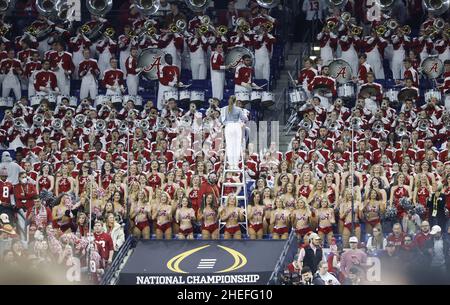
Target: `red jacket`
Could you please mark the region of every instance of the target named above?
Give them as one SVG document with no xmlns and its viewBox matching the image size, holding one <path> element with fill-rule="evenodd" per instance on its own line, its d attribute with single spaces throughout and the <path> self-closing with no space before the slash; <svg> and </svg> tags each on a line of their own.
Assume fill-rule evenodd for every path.
<svg viewBox="0 0 450 305">
<path fill-rule="evenodd" d="M 9 58 L 2 60 L 0 64 L 0 69 L 3 74 L 7 74 L 12 69 L 14 74 L 18 74 L 22 70 L 20 61 L 16 59 L 7 59 Z"/>
<path fill-rule="evenodd" d="M 98 68 L 97 60 L 93 59 L 89 59 L 87 60 L 83 60 L 79 65 L 78 73 L 81 78 L 81 72 L 85 72 L 84 71 L 88 72 L 90 71 L 94 76 L 94 77 L 99 75 L 100 73 L 99 66 Z"/>
<path fill-rule="evenodd" d="M 57 80 L 56 76 L 54 72 L 50 71 L 40 70 L 42 71 L 37 72 L 35 76 L 34 86 L 36 91 L 40 91 L 40 87 L 47 87 L 47 84 L 50 84 L 50 86 L 54 91 L 57 86 Z"/>
<path fill-rule="evenodd" d="M 134 57 L 130 55 L 126 60 L 125 64 L 126 68 L 126 71 L 127 75 L 129 74 L 133 75 L 137 75 L 137 73 L 136 69 L 138 68 L 137 65 L 137 58 Z"/>
<path fill-rule="evenodd" d="M 212 70 L 224 70 L 225 68 L 224 55 L 223 53 L 219 53 L 215 51 L 211 53 L 211 66 Z"/>
<path fill-rule="evenodd" d="M 179 80 L 180 75 L 180 71 L 178 67 L 177 66 L 169 65 L 164 65 L 161 70 L 159 66 L 158 67 L 158 74 L 159 80 L 162 85 L 169 86 L 173 86 L 174 81 L 176 84 Z"/>
<path fill-rule="evenodd" d="M 38 71 L 42 69 L 42 65 L 40 61 L 35 62 L 31 61 L 25 65 L 25 72 L 24 70 L 25 75 L 29 78 L 32 74 L 34 71 Z"/>
<path fill-rule="evenodd" d="M 124 73 L 119 69 L 109 69 L 105 71 L 104 76 L 103 83 L 106 88 L 107 85 L 111 86 L 114 86 L 116 82 L 120 85 L 124 85 Z"/>
<path fill-rule="evenodd" d="M 252 67 L 248 67 L 242 64 L 236 67 L 235 76 L 235 84 L 238 85 L 242 85 L 242 83 L 246 83 L 251 84 L 252 82 L 252 77 L 253 69 Z"/>
<path fill-rule="evenodd" d="M 33 198 L 38 195 L 38 193 L 35 185 L 30 183 L 24 184 L 20 183 L 14 186 L 14 194 L 16 202 L 16 206 L 19 208 L 26 207 L 27 211 L 27 215 L 31 209 L 34 205 L 34 200 Z"/>
<path fill-rule="evenodd" d="M 359 65 L 358 75 L 358 79 L 364 83 L 368 82 L 367 81 L 367 73 L 369 72 L 373 72 L 373 71 L 370 65 L 366 62 L 363 62 L 365 63 Z"/>
<path fill-rule="evenodd" d="M 74 67 L 71 54 L 67 52 L 60 52 L 62 53 L 56 52 L 52 52 L 49 56 L 50 64 L 52 69 L 55 69 L 61 63 L 62 68 L 70 73 L 74 70 Z"/>
<path fill-rule="evenodd" d="M 318 74 L 317 70 L 313 68 L 311 68 L 307 69 L 305 68 L 301 70 L 301 71 L 298 78 L 298 84 L 303 84 L 305 80 L 306 82 L 306 84 L 309 85 L 309 84 Z"/>
</svg>

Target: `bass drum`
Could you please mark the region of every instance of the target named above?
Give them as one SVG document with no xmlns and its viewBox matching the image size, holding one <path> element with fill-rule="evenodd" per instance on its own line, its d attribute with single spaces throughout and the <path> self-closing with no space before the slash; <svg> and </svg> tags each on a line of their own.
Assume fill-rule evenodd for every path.
<svg viewBox="0 0 450 305">
<path fill-rule="evenodd" d="M 434 56 L 430 56 L 423 60 L 421 67 L 422 71 L 428 78 L 433 79 L 439 78 L 442 73 L 443 73 L 444 65 L 440 59 L 435 55 Z"/>
<path fill-rule="evenodd" d="M 138 58 L 137 63 L 138 68 L 142 68 L 141 74 L 148 79 L 153 80 L 158 80 L 158 66 L 165 64 L 164 55 L 165 55 L 163 51 L 159 49 L 148 48 L 143 50 L 140 54 Z"/>
<path fill-rule="evenodd" d="M 239 65 L 242 61 L 242 57 L 245 55 L 249 55 L 252 59 L 252 62 L 253 66 L 255 62 L 253 53 L 250 49 L 243 47 L 234 47 L 228 51 L 225 57 L 225 65 L 228 65 L 233 69 Z"/>
</svg>

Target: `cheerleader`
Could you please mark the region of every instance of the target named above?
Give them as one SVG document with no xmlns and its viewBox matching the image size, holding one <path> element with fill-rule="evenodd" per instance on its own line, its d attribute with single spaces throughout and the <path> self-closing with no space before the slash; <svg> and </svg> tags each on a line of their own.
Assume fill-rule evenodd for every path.
<svg viewBox="0 0 450 305">
<path fill-rule="evenodd" d="M 281 199 L 278 196 L 275 200 L 276 209 L 272 211 L 270 223 L 273 227 L 272 234 L 272 239 L 287 239 L 289 233 L 290 215 L 290 211 L 285 208 Z"/>
<path fill-rule="evenodd" d="M 321 205 L 319 209 L 317 209 L 318 225 L 318 233 L 323 241 L 326 236 L 328 244 L 330 246 L 332 241 L 333 235 L 333 226 L 336 222 L 335 220 L 334 209 L 328 206 L 328 202 L 326 198 L 321 201 Z"/>
<path fill-rule="evenodd" d="M 41 166 L 40 173 L 37 177 L 36 182 L 37 180 L 37 190 L 39 194 L 42 190 L 46 190 L 52 193 L 55 185 L 55 181 L 54 177 L 50 174 L 50 164 L 45 164 Z"/>
<path fill-rule="evenodd" d="M 252 199 L 247 208 L 249 227 L 248 231 L 250 239 L 262 239 L 264 231 L 263 223 L 265 218 L 265 208 L 262 202 L 261 194 L 256 191 L 252 191 Z"/>
<path fill-rule="evenodd" d="M 405 184 L 405 175 L 401 173 L 400 172 L 394 180 L 394 185 L 391 189 L 390 194 L 390 205 L 395 205 L 397 209 L 398 214 L 397 215 L 399 219 L 402 219 L 404 215 L 406 212 L 400 205 L 400 199 L 404 197 L 410 199 L 411 195 L 411 190 L 409 186 Z"/>
<path fill-rule="evenodd" d="M 237 202 L 236 195 L 230 194 L 227 198 L 225 206 L 219 206 L 219 213 L 221 221 L 224 221 L 225 223 L 224 239 L 241 239 L 241 232 L 239 222 L 243 220 L 245 211 L 241 208 L 237 206 Z"/>
<path fill-rule="evenodd" d="M 61 174 L 58 178 L 57 176 L 55 184 L 56 185 L 55 192 L 56 196 L 58 196 L 63 193 L 67 193 L 74 192 L 75 190 L 76 183 L 74 179 L 69 174 L 67 165 L 63 165 L 61 168 Z"/>
<path fill-rule="evenodd" d="M 412 199 L 414 206 L 421 205 L 425 208 L 426 212 L 424 215 L 428 215 L 428 211 L 426 205 L 427 199 L 431 196 L 433 192 L 430 183 L 425 174 L 418 174 L 419 178 L 417 179 L 417 183 L 415 186 Z"/>
<path fill-rule="evenodd" d="M 172 238 L 172 224 L 174 208 L 171 204 L 169 195 L 165 192 L 161 192 L 160 202 L 159 205 L 155 210 L 151 218 L 156 222 L 156 239 L 163 239 L 163 236 L 166 240 Z"/>
<path fill-rule="evenodd" d="M 294 183 L 288 182 L 285 187 L 283 193 L 282 197 L 281 195 L 281 200 L 283 201 L 285 208 L 291 211 L 292 211 L 295 209 L 295 205 L 296 201 L 295 196 L 296 192 Z"/>
<path fill-rule="evenodd" d="M 165 178 L 163 174 L 158 171 L 159 167 L 159 165 L 158 161 L 154 160 L 152 160 L 150 166 L 150 172 L 148 176 L 148 182 L 149 186 L 153 188 L 154 191 L 156 187 L 160 187 Z"/>
<path fill-rule="evenodd" d="M 297 193 L 298 197 L 302 196 L 303 197 L 308 199 L 313 188 L 313 182 L 312 175 L 310 171 L 305 171 L 301 173 L 297 179 L 296 184 Z"/>
<path fill-rule="evenodd" d="M 130 213 L 130 218 L 134 224 L 132 231 L 133 236 L 137 238 L 150 239 L 150 230 L 151 210 L 151 206 L 146 193 L 143 189 L 138 194 L 137 201 L 133 200 L 131 204 Z"/>
<path fill-rule="evenodd" d="M 179 231 L 177 235 L 178 239 L 194 239 L 193 228 L 192 222 L 196 221 L 195 211 L 191 206 L 191 204 L 188 197 L 185 196 L 181 199 L 180 206 L 176 211 L 175 216 L 175 220 L 179 226 Z"/>
<path fill-rule="evenodd" d="M 372 189 L 368 192 L 363 208 L 363 214 L 365 222 L 365 228 L 366 234 L 373 235 L 375 229 L 382 231 L 381 222 L 381 215 L 383 215 L 386 209 L 386 201 L 382 200 L 382 196 L 376 189 Z"/>
<path fill-rule="evenodd" d="M 219 239 L 218 213 L 217 208 L 217 204 L 215 201 L 215 196 L 211 193 L 207 193 L 203 202 L 202 206 L 198 212 L 198 218 L 202 223 L 201 232 L 202 230 L 202 239 Z"/>
<path fill-rule="evenodd" d="M 339 214 L 342 222 L 343 222 L 343 231 L 342 229 L 343 244 L 344 248 L 349 248 L 349 243 L 350 235 L 352 235 L 352 192 L 350 188 L 347 188 L 344 192 L 340 206 Z M 361 201 L 357 198 L 353 198 L 354 224 L 354 235 L 360 240 L 361 231 L 359 221 L 361 212 L 363 208 Z"/>
<path fill-rule="evenodd" d="M 123 220 L 125 216 L 126 211 L 125 209 L 124 194 L 118 191 L 115 191 L 112 196 L 112 198 L 111 198 L 114 211 L 115 214 L 118 219 Z M 105 212 L 103 216 L 107 216 L 105 214 Z"/>
<path fill-rule="evenodd" d="M 275 178 L 276 184 L 274 188 L 274 192 L 277 196 L 281 196 L 284 192 L 289 181 L 289 177 L 285 174 L 278 176 L 278 180 L 277 178 Z"/>
<path fill-rule="evenodd" d="M 291 212 L 291 221 L 292 225 L 295 229 L 298 241 L 302 242 L 304 237 L 307 233 L 311 231 L 310 225 L 309 224 L 311 215 L 311 211 L 305 200 L 302 198 L 298 198 L 296 202 L 296 209 Z"/>
<path fill-rule="evenodd" d="M 267 187 L 265 187 L 262 192 L 262 198 L 263 204 L 265 208 L 265 220 L 263 224 L 264 232 L 264 234 L 268 234 L 273 231 L 273 227 L 270 223 L 271 214 L 275 207 L 274 204 L 274 197 L 271 188 Z"/>
</svg>

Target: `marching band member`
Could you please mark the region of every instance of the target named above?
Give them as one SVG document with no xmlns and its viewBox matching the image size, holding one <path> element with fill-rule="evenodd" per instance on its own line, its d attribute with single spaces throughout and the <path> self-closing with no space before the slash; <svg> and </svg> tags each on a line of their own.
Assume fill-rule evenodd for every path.
<svg viewBox="0 0 450 305">
<path fill-rule="evenodd" d="M 234 78 L 235 86 L 235 94 L 238 92 L 251 92 L 252 86 L 256 86 L 252 81 L 252 75 L 253 71 L 252 64 L 252 58 L 247 54 L 242 56 L 241 62 L 235 69 L 235 74 Z"/>
<path fill-rule="evenodd" d="M 413 85 L 418 88 L 419 86 L 419 75 L 417 71 L 413 68 L 410 59 L 407 58 L 403 60 L 404 68 L 405 70 L 403 74 L 403 79 L 406 79 L 411 78 L 413 81 Z"/>
<path fill-rule="evenodd" d="M 223 99 L 223 94 L 225 79 L 225 70 L 229 67 L 225 66 L 225 61 L 223 49 L 223 43 L 218 43 L 215 49 L 211 55 L 211 79 L 212 93 L 212 97 L 221 100 Z"/>
<path fill-rule="evenodd" d="M 269 82 L 270 74 L 270 60 L 272 51 L 272 47 L 276 40 L 274 36 L 270 34 L 265 24 L 260 25 L 261 34 L 255 34 L 253 41 L 255 53 L 255 79 L 265 79 Z"/>
<path fill-rule="evenodd" d="M 8 97 L 12 89 L 15 96 L 16 101 L 20 99 L 21 95 L 20 82 L 18 76 L 22 75 L 22 70 L 20 61 L 14 58 L 16 53 L 11 48 L 8 52 L 8 57 L 0 62 L 0 70 L 1 74 L 5 75 L 3 79 L 2 86 L 2 97 Z"/>
<path fill-rule="evenodd" d="M 357 74 L 358 68 L 358 57 L 356 49 L 358 44 L 360 40 L 358 36 L 354 35 L 350 32 L 345 35 L 340 36 L 338 42 L 341 48 L 341 58 L 349 64 L 352 70 L 352 75 L 354 78 Z"/>
<path fill-rule="evenodd" d="M 331 32 L 329 28 L 325 26 L 321 32 L 317 35 L 317 40 L 319 41 L 320 45 L 320 56 L 322 59 L 324 65 L 328 65 L 333 59 L 333 53 L 337 46 L 337 36 L 332 32 Z"/>
<path fill-rule="evenodd" d="M 238 27 L 236 35 L 232 36 L 230 39 L 229 43 L 229 47 L 238 47 L 236 46 L 250 47 L 253 43 L 251 37 L 244 32 Z"/>
<path fill-rule="evenodd" d="M 363 41 L 362 44 L 363 47 L 367 56 L 367 61 L 373 69 L 376 79 L 385 79 L 383 64 L 383 59 L 384 49 L 387 45 L 387 41 L 381 37 L 380 38 L 375 30 L 372 31 L 372 36 L 366 36 Z"/>
<path fill-rule="evenodd" d="M 447 111 L 450 111 L 450 59 L 448 59 L 444 61 L 445 72 L 444 70 L 443 76 L 444 80 L 442 86 L 441 85 L 441 90 L 443 94 L 445 97 L 445 109 L 446 107 Z"/>
<path fill-rule="evenodd" d="M 38 71 L 35 75 L 34 86 L 36 93 L 36 95 L 45 95 L 54 93 L 60 91 L 57 85 L 57 78 L 54 72 L 50 70 L 50 61 L 45 59 L 42 63 L 42 70 Z"/>
<path fill-rule="evenodd" d="M 52 69 L 55 73 L 57 77 L 58 87 L 63 95 L 70 96 L 70 76 L 74 69 L 72 59 L 72 57 L 70 53 L 64 51 L 64 48 L 62 42 L 58 41 L 56 43 L 56 52 L 51 53 L 49 57 Z"/>
<path fill-rule="evenodd" d="M 182 36 L 177 32 L 173 32 L 169 29 L 167 33 L 160 38 L 159 43 L 159 48 L 163 50 L 163 52 L 170 54 L 172 58 L 173 65 L 181 69 L 181 54 L 183 51 L 184 44 L 184 40 Z M 171 25 L 174 26 L 174 24 Z"/>
<path fill-rule="evenodd" d="M 159 81 L 158 94 L 157 106 L 158 110 L 162 110 L 164 106 L 164 92 L 169 91 L 176 91 L 181 82 L 179 82 L 180 74 L 179 66 L 173 65 L 172 58 L 172 54 L 166 54 L 164 58 L 166 64 L 162 67 L 158 66 L 158 77 Z"/>
<path fill-rule="evenodd" d="M 124 83 L 124 74 L 121 70 L 117 68 L 117 59 L 113 58 L 110 59 L 110 64 L 111 68 L 106 70 L 104 73 L 103 82 L 106 88 L 107 88 L 106 95 L 116 95 L 123 96 L 121 95 L 125 92 Z"/>
<path fill-rule="evenodd" d="M 135 46 L 136 42 L 134 39 L 134 46 L 132 43 L 132 38 L 130 37 L 131 29 L 130 25 L 125 23 L 124 28 L 124 33 L 119 36 L 118 39 L 118 47 L 120 51 L 119 58 L 119 67 L 122 71 L 126 71 L 126 68 L 125 63 L 130 54 L 130 47 Z"/>
<path fill-rule="evenodd" d="M 39 53 L 37 52 L 33 54 L 32 59 L 32 60 L 28 62 L 25 66 L 25 70 L 24 73 L 26 78 L 27 76 L 28 80 L 28 97 L 34 96 L 35 94 L 34 82 L 36 73 L 43 68 L 40 60 L 39 59 Z"/>
<path fill-rule="evenodd" d="M 435 46 L 435 50 L 436 50 L 438 54 L 438 58 L 443 62 L 446 60 L 450 59 L 450 39 L 448 34 L 443 34 L 441 39 L 437 40 Z"/>
<path fill-rule="evenodd" d="M 80 62 L 78 70 L 79 76 L 81 78 L 80 95 L 80 101 L 88 97 L 88 95 L 91 99 L 95 99 L 98 93 L 98 88 L 97 79 L 100 73 L 99 66 L 98 68 L 97 60 L 90 58 L 90 49 L 86 47 L 83 51 L 84 60 Z"/>
<path fill-rule="evenodd" d="M 358 81 L 361 85 L 362 84 L 367 82 L 367 74 L 370 73 L 368 72 L 373 73 L 372 67 L 367 63 L 367 55 L 363 53 L 359 55 L 359 62 L 358 77 Z"/>
<path fill-rule="evenodd" d="M 400 90 L 399 95 L 403 91 L 412 89 L 413 90 L 416 92 L 414 97 L 412 98 L 415 102 L 418 100 L 419 96 L 419 90 L 418 88 L 414 86 L 414 82 L 412 78 L 406 78 L 404 81 L 405 86 Z M 406 104 L 406 100 L 405 102 L 402 106 L 401 113 Z"/>
<path fill-rule="evenodd" d="M 39 52 L 35 49 L 31 49 L 29 46 L 29 41 L 28 39 L 25 39 L 21 40 L 20 44 L 22 48 L 18 53 L 17 51 L 17 57 L 21 63 L 22 70 L 26 70 L 25 69 L 26 64 L 30 61 L 34 53 L 38 53 Z M 21 89 L 26 90 L 28 86 L 28 80 L 23 74 L 20 80 L 21 80 Z"/>
<path fill-rule="evenodd" d="M 304 68 L 301 70 L 297 80 L 295 81 L 296 85 L 302 86 L 302 87 L 307 93 L 309 97 L 312 97 L 312 95 L 308 88 L 308 86 L 312 81 L 318 74 L 318 71 L 313 67 L 313 63 L 311 59 L 307 57 L 304 61 Z"/>
<path fill-rule="evenodd" d="M 37 18 L 30 26 L 37 30 L 35 31 L 38 32 L 43 32 L 41 33 L 47 32 L 51 26 L 48 22 L 48 19 L 44 16 L 40 14 L 38 14 Z M 36 41 L 34 44 L 37 44 L 37 49 L 41 58 L 45 53 L 45 52 L 49 50 L 49 43 L 48 39 L 50 34 L 46 34 L 45 36 L 41 38 L 39 42 Z"/>
<path fill-rule="evenodd" d="M 99 53 L 98 66 L 99 64 L 100 74 L 100 78 L 103 78 L 103 76 L 106 71 L 107 70 L 111 68 L 110 63 L 111 58 L 113 58 L 113 54 L 116 54 L 117 44 L 111 37 L 105 35 L 105 37 L 98 43 L 96 48 Z"/>
<path fill-rule="evenodd" d="M 186 41 L 189 48 L 190 53 L 190 66 L 192 75 L 192 79 L 198 79 L 202 80 L 206 79 L 207 74 L 206 53 L 208 46 L 208 40 L 203 33 L 202 34 L 198 28 L 193 36 L 188 37 Z"/>
<path fill-rule="evenodd" d="M 82 33 L 80 29 L 78 29 L 78 32 L 76 36 L 71 38 L 69 41 L 69 49 L 71 50 L 74 67 L 73 76 L 74 79 L 79 79 L 79 73 L 78 68 L 81 62 L 85 60 L 84 54 L 84 50 L 85 48 L 89 48 L 92 44 L 90 40 Z"/>
<path fill-rule="evenodd" d="M 329 67 L 327 66 L 323 66 L 322 68 L 321 75 L 315 76 L 308 86 L 308 91 L 313 91 L 317 85 L 326 85 L 330 92 L 331 91 L 331 96 L 336 96 L 337 92 L 336 91 L 336 82 L 333 78 L 329 77 Z M 321 102 L 320 104 L 327 109 L 329 105 L 324 105 L 326 102 L 324 98 L 319 96 Z"/>
<path fill-rule="evenodd" d="M 427 58 L 432 52 L 434 45 L 432 40 L 430 36 L 425 34 L 425 30 L 420 30 L 420 32 L 419 37 L 414 37 L 411 46 L 413 46 L 418 54 L 420 55 L 420 58 L 421 62 Z"/>
<path fill-rule="evenodd" d="M 377 83 L 374 82 L 375 79 L 374 74 L 373 72 L 369 72 L 368 74 L 367 72 L 366 80 L 360 87 L 360 93 L 364 88 L 368 87 L 372 87 L 375 89 L 376 93 L 374 96 L 363 96 L 363 98 L 373 98 L 371 99 L 378 101 L 380 104 L 383 97 L 383 90 L 381 84 Z"/>
<path fill-rule="evenodd" d="M 393 79 L 402 79 L 403 61 L 405 58 L 405 49 L 410 47 L 410 40 L 408 36 L 405 36 L 402 29 L 398 27 L 397 33 L 391 37 L 391 41 L 393 46 L 393 54 L 391 64 L 391 69 L 393 73 Z"/>
<path fill-rule="evenodd" d="M 128 89 L 128 94 L 131 95 L 137 95 L 138 93 L 139 79 L 139 73 L 142 69 L 137 67 L 137 55 L 138 51 L 136 47 L 132 47 L 130 50 L 130 55 L 127 59 L 125 64 L 126 68 L 127 77 L 126 81 Z"/>
</svg>

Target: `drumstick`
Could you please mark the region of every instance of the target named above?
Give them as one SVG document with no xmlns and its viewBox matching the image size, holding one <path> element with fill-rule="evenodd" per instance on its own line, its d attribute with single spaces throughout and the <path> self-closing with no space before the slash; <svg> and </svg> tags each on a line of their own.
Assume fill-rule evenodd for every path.
<svg viewBox="0 0 450 305">
<path fill-rule="evenodd" d="M 288 73 L 288 74 L 291 80 L 295 87 L 297 87 L 297 85 L 290 72 L 289 70 Z"/>
</svg>

